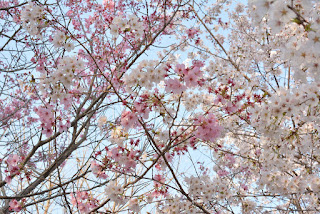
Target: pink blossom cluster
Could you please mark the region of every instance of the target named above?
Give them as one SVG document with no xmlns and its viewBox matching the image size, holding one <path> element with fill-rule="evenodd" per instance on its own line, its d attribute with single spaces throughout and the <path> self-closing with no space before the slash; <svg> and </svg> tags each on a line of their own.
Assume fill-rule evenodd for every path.
<svg viewBox="0 0 320 214">
<path fill-rule="evenodd" d="M 191 29 L 187 29 L 186 33 L 187 33 L 188 38 L 193 38 L 200 32 L 198 30 L 194 28 L 189 28 Z"/>
<path fill-rule="evenodd" d="M 186 86 L 182 84 L 180 80 L 176 78 L 169 78 L 164 81 L 166 86 L 165 89 L 166 92 L 173 92 L 175 94 L 179 94 L 185 91 L 187 88 Z"/>
<path fill-rule="evenodd" d="M 168 187 L 165 185 L 164 185 L 166 181 L 165 175 L 163 175 L 160 171 L 159 174 L 155 174 L 153 177 L 154 183 L 153 181 L 154 189 L 150 194 L 149 197 L 150 199 L 163 197 L 167 197 L 169 196 Z M 163 169 L 157 168 L 157 170 L 161 170 Z"/>
<path fill-rule="evenodd" d="M 35 112 L 39 117 L 41 123 L 40 127 L 42 128 L 42 133 L 46 135 L 48 137 L 52 135 L 53 131 L 53 129 L 52 128 L 55 122 L 54 121 L 54 110 L 52 105 L 48 105 L 45 107 L 41 106 L 39 107 L 35 107 L 34 110 Z"/>
<path fill-rule="evenodd" d="M 119 172 L 130 173 L 135 172 L 137 164 L 137 162 L 140 158 L 140 150 L 136 150 L 133 148 L 129 149 L 129 145 L 136 147 L 137 146 L 138 146 L 139 141 L 135 142 L 133 140 L 128 143 L 129 144 L 124 146 L 127 148 L 121 147 L 123 146 L 118 146 L 111 148 L 111 149 L 107 147 L 105 149 L 106 153 L 107 154 L 103 155 L 103 151 L 100 151 L 95 154 L 95 156 L 97 159 L 101 156 L 101 164 L 96 161 L 92 161 L 91 164 L 91 168 L 92 172 L 95 176 L 99 178 L 106 179 L 109 177 L 106 173 L 106 169 L 108 171 L 115 171 Z"/>
<path fill-rule="evenodd" d="M 195 125 L 197 125 L 198 126 L 195 132 L 195 137 L 196 137 L 204 141 L 209 141 L 213 142 L 217 140 L 220 136 L 223 129 L 224 128 L 220 126 L 217 119 L 216 118 L 212 113 L 209 113 L 206 117 L 204 116 L 200 116 L 195 119 Z"/>
<path fill-rule="evenodd" d="M 104 167 L 95 161 L 92 161 L 91 163 L 91 167 L 90 165 L 93 174 L 97 177 L 99 178 L 106 179 L 108 177 L 104 171 L 103 170 Z"/>
<path fill-rule="evenodd" d="M 203 75 L 203 73 L 200 69 L 203 65 L 203 63 L 199 61 L 194 61 L 192 66 L 188 68 L 183 64 L 177 64 L 174 71 L 181 77 L 179 78 L 169 78 L 165 79 L 164 84 L 165 82 L 165 91 L 168 92 L 172 92 L 175 94 L 179 94 L 185 91 L 189 88 L 195 87 L 199 84 L 201 79 Z M 180 80 L 183 76 L 184 83 Z M 171 66 L 168 67 L 171 68 Z"/>
<path fill-rule="evenodd" d="M 150 108 L 149 108 L 147 103 L 143 102 L 135 102 L 134 105 L 134 110 L 135 110 L 137 114 L 139 114 L 142 118 L 147 119 L 149 118 Z"/>
<path fill-rule="evenodd" d="M 167 166 L 165 160 L 164 161 L 163 157 L 160 157 L 156 165 L 155 166 L 156 169 L 160 171 L 163 170 L 165 170 Z M 173 160 L 173 155 L 169 154 L 171 153 L 167 153 L 166 152 L 165 157 L 169 163 L 170 162 Z M 158 156 L 158 154 L 154 154 L 154 158 L 157 158 Z M 159 146 L 162 147 L 162 145 Z"/>
<path fill-rule="evenodd" d="M 136 167 L 137 163 L 136 161 L 139 159 L 139 152 L 141 151 L 135 150 L 128 150 L 121 147 L 115 147 L 113 148 L 107 152 L 107 156 L 110 160 L 114 160 L 115 162 L 112 166 L 118 168 L 119 168 L 119 170 L 126 172 L 126 173 L 134 171 Z M 117 164 L 118 166 L 115 165 L 116 162 Z"/>
<path fill-rule="evenodd" d="M 184 76 L 184 80 L 188 88 L 194 87 L 198 85 L 198 82 L 202 76 L 202 72 L 198 66 L 194 66 L 193 68 L 185 69 L 183 72 Z"/>
<path fill-rule="evenodd" d="M 11 183 L 12 178 L 17 175 L 20 175 L 20 170 L 21 172 L 20 166 L 21 168 L 20 164 L 23 160 L 23 157 L 20 156 L 16 154 L 11 154 L 6 161 L 5 161 L 7 165 L 7 169 L 4 171 L 10 174 L 7 176 L 6 176 L 5 180 L 7 183 Z"/>
<path fill-rule="evenodd" d="M 261 102 L 261 100 L 262 96 L 257 94 L 253 94 L 253 96 L 249 96 L 244 93 L 241 93 L 233 96 L 235 97 L 232 100 L 230 94 L 232 93 L 232 89 L 236 87 L 236 82 L 232 79 L 228 79 L 226 83 L 225 84 L 221 84 L 214 92 L 216 94 L 216 98 L 214 100 L 214 104 L 218 106 L 221 106 L 224 111 L 228 114 L 240 113 L 244 111 L 248 106 L 252 106 L 254 102 L 258 102 L 257 103 Z M 245 116 L 239 115 L 242 119 Z"/>
<path fill-rule="evenodd" d="M 6 161 L 5 161 L 7 165 L 7 169 L 6 172 L 10 174 L 5 178 L 6 182 L 10 183 L 12 179 L 15 175 L 19 175 L 20 173 L 20 164 L 23 160 L 24 159 L 20 156 L 16 154 L 11 154 L 7 159 Z"/>
<path fill-rule="evenodd" d="M 18 200 L 14 199 L 10 201 L 9 204 L 9 209 L 15 212 L 18 212 L 22 210 L 22 203 L 17 201 Z"/>
<path fill-rule="evenodd" d="M 7 125 L 11 118 L 11 120 L 13 120 L 21 118 L 26 113 L 28 113 L 27 106 L 28 108 L 28 104 L 22 101 L 18 100 L 9 100 L 11 101 L 1 99 L 0 102 L 0 120 L 3 125 Z M 10 116 L 10 117 L 7 116 L 11 115 Z"/>
<path fill-rule="evenodd" d="M 76 206 L 80 213 L 89 214 L 91 210 L 95 208 L 98 204 L 98 201 L 94 198 L 86 191 L 77 191 L 76 194 L 77 195 L 71 194 L 71 201 L 72 205 Z"/>
<path fill-rule="evenodd" d="M 136 114 L 134 112 L 130 111 L 124 111 L 121 116 L 121 125 L 127 130 L 131 128 L 138 122 L 138 118 Z"/>
</svg>

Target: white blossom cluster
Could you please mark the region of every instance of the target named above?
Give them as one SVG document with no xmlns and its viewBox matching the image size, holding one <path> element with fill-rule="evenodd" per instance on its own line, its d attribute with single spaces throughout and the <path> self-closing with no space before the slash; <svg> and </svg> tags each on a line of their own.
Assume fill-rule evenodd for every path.
<svg viewBox="0 0 320 214">
<path fill-rule="evenodd" d="M 30 35 L 36 36 L 39 35 L 42 28 L 45 27 L 44 12 L 44 8 L 38 5 L 33 2 L 28 3 L 25 7 L 21 12 L 21 18 L 23 27 L 28 31 Z"/>
<path fill-rule="evenodd" d="M 180 197 L 174 197 L 176 198 L 172 198 L 166 201 L 165 205 L 161 208 L 159 209 L 159 213 L 163 214 L 167 213 L 168 214 L 178 214 L 182 213 L 189 214 L 194 214 L 199 213 L 199 210 L 192 206 L 191 202 L 184 200 L 182 201 Z"/>
<path fill-rule="evenodd" d="M 281 35 L 285 35 L 289 36 L 288 42 L 282 45 L 281 50 L 282 59 L 288 61 L 294 73 L 293 77 L 295 81 L 300 81 L 304 83 L 307 83 L 308 78 L 312 78 L 316 81 L 320 81 L 320 78 L 318 74 L 319 70 L 320 51 L 320 17 L 318 10 L 320 2 L 316 1 L 308 0 L 291 1 L 287 0 L 249 0 L 249 8 L 253 9 L 254 13 L 251 14 L 254 22 L 263 24 L 274 33 L 283 33 Z"/>
<path fill-rule="evenodd" d="M 317 204 L 318 199 L 317 199 L 320 195 L 320 178 L 316 175 L 306 174 L 298 176 L 291 176 L 287 174 L 276 171 L 265 170 L 261 172 L 261 176 L 258 183 L 258 188 L 263 189 L 265 188 L 265 190 L 272 194 L 280 194 L 284 195 L 297 194 L 305 194 L 305 200 L 312 202 Z M 318 206 L 320 205 L 315 205 Z"/>
<path fill-rule="evenodd" d="M 212 207 L 215 203 L 220 203 L 224 200 L 230 198 L 232 195 L 232 190 L 231 190 L 227 180 L 216 177 L 214 179 L 210 179 L 208 175 L 204 175 L 199 177 L 195 177 L 193 176 L 185 178 L 185 181 L 188 187 L 188 195 L 196 200 L 197 203 L 203 205 L 207 209 Z M 166 201 L 165 205 L 160 209 L 162 211 L 159 213 L 168 213 L 172 214 L 185 213 L 199 213 L 199 209 L 195 208 L 189 201 L 185 200 L 177 196 Z M 254 209 L 254 205 L 248 202 L 248 206 L 245 206 L 245 211 L 247 211 L 243 213 L 248 213 Z"/>
<path fill-rule="evenodd" d="M 206 94 L 202 95 L 201 93 L 195 93 L 191 91 L 190 92 L 183 94 L 183 103 L 186 108 L 187 111 L 191 111 L 196 109 L 201 106 L 198 104 L 202 104 L 200 105 L 205 108 L 206 105 L 210 105 L 214 100 L 213 95 L 210 95 Z"/>
<path fill-rule="evenodd" d="M 289 60 L 289 64 L 292 66 L 294 73 L 293 77 L 296 82 L 308 83 L 307 82 L 310 77 L 315 81 L 320 82 L 320 78 L 318 74 L 319 72 L 319 65 L 320 55 L 319 51 L 320 47 L 320 41 L 319 30 L 313 30 L 309 32 L 305 32 L 301 26 L 295 31 L 301 35 L 297 39 L 297 36 L 291 38 L 289 43 L 283 48 L 283 56 L 284 60 Z"/>
<path fill-rule="evenodd" d="M 313 84 L 303 85 L 298 89 L 287 90 L 285 89 L 280 90 L 278 94 L 274 94 L 269 100 L 269 102 L 261 105 L 255 105 L 250 111 L 252 115 L 251 116 L 252 125 L 263 133 L 268 135 L 269 132 L 273 137 L 276 133 L 280 134 L 281 130 L 281 124 L 284 124 L 286 122 L 290 122 L 292 117 L 305 122 L 312 122 L 319 126 L 320 120 L 317 118 L 318 114 L 316 110 L 318 107 L 319 102 L 319 98 L 320 84 L 312 83 Z M 320 131 L 318 127 L 318 131 Z"/>
<path fill-rule="evenodd" d="M 279 33 L 285 25 L 293 19 L 295 18 L 295 13 L 286 6 L 289 4 L 289 1 L 278 0 L 274 1 L 268 0 L 249 0 L 249 4 L 253 10 L 254 12 L 254 17 L 256 22 L 260 22 L 264 16 L 269 18 L 269 22 L 268 22 L 274 33 Z"/>
<path fill-rule="evenodd" d="M 124 18 L 120 16 L 115 17 L 113 20 L 111 25 L 110 26 L 110 32 L 114 37 L 118 37 L 120 34 L 120 32 L 125 32 L 132 33 L 132 35 L 136 38 L 140 38 L 142 37 L 144 33 L 144 29 L 143 22 L 140 21 L 139 18 L 133 15 L 129 15 L 128 18 Z"/>
<path fill-rule="evenodd" d="M 140 210 L 139 201 L 137 198 L 133 198 L 129 200 L 128 207 L 131 212 L 135 213 L 139 213 Z"/>
<path fill-rule="evenodd" d="M 126 74 L 124 78 L 125 83 L 126 87 L 126 90 L 129 91 L 135 86 L 139 85 L 147 89 L 151 89 L 154 85 L 160 83 L 165 77 L 166 72 L 163 66 L 157 68 L 158 62 L 154 60 L 144 60 L 140 62 L 140 64 L 131 72 Z"/>
<path fill-rule="evenodd" d="M 123 187 L 120 185 L 118 185 L 116 181 L 110 181 L 106 187 L 105 190 L 106 195 L 108 196 L 110 200 L 117 204 L 122 204 L 124 201 L 123 195 L 122 195 L 124 191 Z"/>
<path fill-rule="evenodd" d="M 305 177 L 302 179 L 299 177 L 289 177 L 279 172 L 262 171 L 261 173 L 261 177 L 259 181 L 259 187 L 263 188 L 265 187 L 267 191 L 271 193 L 272 194 L 288 194 L 301 193 L 305 192 L 308 185 L 307 181 L 310 180 Z"/>
<path fill-rule="evenodd" d="M 70 52 L 71 51 L 74 49 L 74 44 L 71 42 L 65 42 L 67 41 L 67 37 L 66 34 L 60 31 L 59 31 L 54 34 L 53 41 L 52 41 L 55 48 L 64 47 L 66 51 Z"/>
<path fill-rule="evenodd" d="M 247 200 L 242 201 L 242 205 L 241 203 L 242 207 L 241 205 L 242 210 L 241 210 L 243 214 L 256 213 L 253 211 L 257 211 L 256 207 L 256 203 L 254 201 L 246 199 Z"/>
<path fill-rule="evenodd" d="M 208 176 L 204 175 L 205 176 L 197 177 L 192 176 L 190 177 L 185 179 L 185 180 L 189 187 L 188 190 L 189 194 L 193 196 L 195 198 L 201 198 L 202 202 L 209 205 L 212 201 L 228 199 L 231 196 L 232 192 L 228 184 L 228 180 L 223 178 L 223 179 L 219 177 L 215 177 L 214 181 L 211 180 Z"/>
<path fill-rule="evenodd" d="M 203 206 L 209 208 L 214 204 L 222 201 L 231 197 L 232 196 L 232 192 L 230 188 L 226 179 L 222 179 L 217 177 L 212 180 L 206 175 L 202 175 L 204 176 L 196 177 L 193 176 L 185 178 L 185 181 L 188 186 L 188 195 L 193 198 L 197 198 L 196 202 Z M 172 214 L 185 213 L 199 213 L 199 209 L 195 208 L 189 201 L 183 200 L 178 196 L 166 201 L 165 205 L 160 209 L 162 211 L 159 213 L 168 213 Z M 250 205 L 246 206 L 246 210 L 252 209 L 255 207 Z"/>
<path fill-rule="evenodd" d="M 71 89 L 72 86 L 74 82 L 77 78 L 77 72 L 82 69 L 83 69 L 83 62 L 80 60 L 78 60 L 74 57 L 68 57 L 66 56 L 60 60 L 57 68 L 54 72 L 53 71 L 49 77 L 45 77 L 41 78 L 40 90 L 44 93 L 49 89 L 51 89 L 51 97 L 53 101 L 55 101 L 59 99 L 61 100 L 69 96 L 66 92 Z"/>
</svg>

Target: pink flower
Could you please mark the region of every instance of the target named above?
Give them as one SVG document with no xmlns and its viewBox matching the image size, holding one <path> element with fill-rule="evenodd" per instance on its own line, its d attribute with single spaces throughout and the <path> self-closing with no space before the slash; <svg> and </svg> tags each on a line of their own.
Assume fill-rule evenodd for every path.
<svg viewBox="0 0 320 214">
<path fill-rule="evenodd" d="M 214 101 L 215 106 L 216 105 L 220 103 L 223 104 L 227 103 L 226 102 L 222 95 L 217 95 L 217 97 Z"/>
<path fill-rule="evenodd" d="M 50 128 L 44 128 L 46 129 L 42 130 L 42 133 L 46 135 L 48 137 L 49 137 L 53 134 L 53 130 Z"/>
<path fill-rule="evenodd" d="M 191 87 L 197 86 L 197 80 L 198 80 L 197 76 L 193 73 L 190 72 L 189 74 L 184 77 L 185 83 L 186 81 L 186 86 Z"/>
<path fill-rule="evenodd" d="M 194 66 L 200 68 L 204 66 L 204 62 L 203 62 L 199 60 L 194 60 L 192 61 L 193 65 Z"/>
<path fill-rule="evenodd" d="M 58 126 L 58 128 L 59 132 L 63 132 L 68 130 L 68 127 L 65 125 L 61 123 L 63 122 L 60 122 Z"/>
<path fill-rule="evenodd" d="M 128 170 L 128 172 L 132 170 L 130 169 L 134 169 L 136 166 L 137 165 L 135 161 L 133 160 L 128 160 L 125 164 L 125 168 L 127 172 Z"/>
<path fill-rule="evenodd" d="M 20 167 L 19 165 L 22 160 L 21 157 L 15 154 L 13 155 L 9 155 L 8 160 L 7 158 L 6 162 L 8 169 L 8 173 L 9 171 L 10 175 L 6 176 L 5 180 L 7 183 L 11 183 L 13 175 L 19 175 L 20 173 Z"/>
<path fill-rule="evenodd" d="M 149 111 L 148 107 L 146 103 L 135 102 L 134 105 L 135 109 L 137 112 L 137 113 L 141 114 L 141 115 L 144 119 L 148 119 L 150 110 Z"/>
<path fill-rule="evenodd" d="M 240 187 L 244 189 L 243 190 L 247 191 L 248 190 L 248 186 L 244 184 L 239 185 L 242 186 Z"/>
<path fill-rule="evenodd" d="M 86 214 L 90 212 L 90 210 L 88 204 L 80 203 L 78 204 L 78 208 L 80 212 L 81 213 L 85 213 Z"/>
<path fill-rule="evenodd" d="M 10 184 L 12 180 L 12 177 L 10 176 L 6 176 L 5 181 L 6 183 Z"/>
<path fill-rule="evenodd" d="M 84 200 L 88 199 L 89 195 L 88 197 L 88 192 L 82 191 L 84 192 L 77 191 L 77 195 L 76 193 L 78 199 L 83 200 Z"/>
<path fill-rule="evenodd" d="M 64 106 L 65 111 L 66 110 L 71 107 L 72 100 L 71 96 L 65 96 L 60 100 L 61 104 L 65 105 Z"/>
<path fill-rule="evenodd" d="M 14 199 L 10 201 L 9 205 L 9 209 L 14 211 L 17 212 L 21 211 L 22 207 L 20 203 L 15 199 Z"/>
<path fill-rule="evenodd" d="M 180 81 L 176 78 L 172 79 L 166 79 L 165 82 L 166 85 L 165 90 L 167 92 L 172 92 L 176 94 L 179 94 L 186 90 L 186 87 L 180 83 Z"/>
<path fill-rule="evenodd" d="M 135 113 L 129 111 L 125 111 L 122 113 L 121 120 L 121 125 L 126 129 L 128 129 L 132 127 L 138 120 L 138 119 Z"/>
<path fill-rule="evenodd" d="M 199 78 L 201 78 L 203 76 L 203 72 L 201 71 L 199 66 L 196 66 L 189 72 L 192 73 Z"/>
<path fill-rule="evenodd" d="M 97 206 L 96 205 L 97 200 L 90 195 L 89 194 L 88 192 L 84 191 L 83 192 L 77 191 L 76 196 L 73 194 L 71 194 L 71 203 L 75 206 L 76 206 L 80 213 L 84 213 L 86 214 L 91 212 L 89 211 L 93 209 Z"/>
<path fill-rule="evenodd" d="M 91 164 L 91 169 L 94 174 L 98 174 L 100 172 L 101 168 L 99 164 L 95 161 L 92 161 Z"/>
<path fill-rule="evenodd" d="M 189 29 L 186 31 L 186 32 L 188 36 L 189 40 L 191 38 L 195 38 L 194 37 L 198 32 L 199 31 L 193 28 Z"/>
<path fill-rule="evenodd" d="M 175 70 L 179 75 L 185 74 L 184 73 L 186 69 L 184 64 L 177 64 Z"/>
<path fill-rule="evenodd" d="M 195 135 L 196 137 L 205 141 L 210 141 L 212 142 L 216 140 L 220 135 L 222 131 L 222 127 L 218 124 L 217 120 L 213 114 L 211 113 L 209 113 L 207 117 L 207 118 L 200 116 L 200 117 L 196 119 L 199 125 L 195 133 Z"/>
<path fill-rule="evenodd" d="M 102 166 L 97 163 L 96 161 L 92 161 L 91 164 L 90 168 L 91 168 L 93 174 L 99 178 L 106 179 L 108 177 L 105 173 L 105 172 L 102 171 Z"/>
<path fill-rule="evenodd" d="M 112 149 L 107 152 L 107 153 L 109 157 L 114 158 L 118 157 L 120 149 L 119 151 L 119 147 L 113 147 Z"/>
<path fill-rule="evenodd" d="M 20 156 L 19 156 L 15 154 L 13 155 L 9 155 L 8 160 L 7 158 L 6 162 L 9 168 L 9 170 L 17 166 L 18 164 L 21 160 Z"/>
<path fill-rule="evenodd" d="M 173 156 L 169 153 L 165 153 L 165 155 L 166 159 L 170 162 L 173 160 Z"/>
<path fill-rule="evenodd" d="M 217 172 L 220 177 L 225 176 L 229 174 L 226 170 L 218 170 L 218 172 Z"/>
</svg>

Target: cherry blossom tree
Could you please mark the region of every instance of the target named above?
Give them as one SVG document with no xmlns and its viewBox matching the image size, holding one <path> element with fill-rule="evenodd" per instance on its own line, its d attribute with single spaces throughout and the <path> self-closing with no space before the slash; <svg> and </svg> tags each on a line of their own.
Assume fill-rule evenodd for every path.
<svg viewBox="0 0 320 214">
<path fill-rule="evenodd" d="M 0 149 L 0 213 L 189 213 L 318 213 L 320 209 L 320 119 L 319 115 L 320 63 L 320 2 L 313 0 L 251 0 L 247 1 L 224 0 L 30 0 L 2 0 L 0 4 L 0 76 Z"/>
</svg>

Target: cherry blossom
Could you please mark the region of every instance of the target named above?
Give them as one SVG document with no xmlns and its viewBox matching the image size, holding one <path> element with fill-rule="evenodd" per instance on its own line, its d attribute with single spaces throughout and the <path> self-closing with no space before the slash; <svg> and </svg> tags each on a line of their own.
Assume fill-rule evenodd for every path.
<svg viewBox="0 0 320 214">
<path fill-rule="evenodd" d="M 0 212 L 43 213 L 230 213 L 319 213 L 320 179 L 319 175 L 320 91 L 319 65 L 320 29 L 319 2 L 312 0 L 221 0 L 217 1 L 191 0 L 113 0 L 93 1 L 77 0 L 55 1 L 30 1 L 8 0 L 0 2 L 1 31 L 0 36 L 0 134 L 1 138 L 0 167 Z"/>
<path fill-rule="evenodd" d="M 22 207 L 21 205 L 17 200 L 13 199 L 14 200 L 11 200 L 9 204 L 10 208 L 9 209 L 14 211 L 17 212 L 21 211 Z"/>
</svg>

